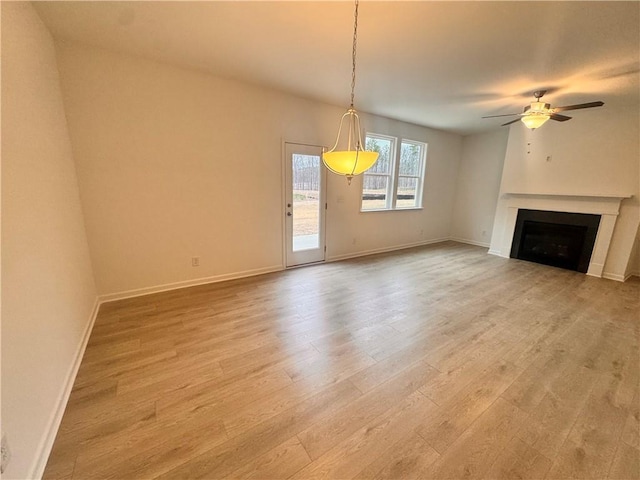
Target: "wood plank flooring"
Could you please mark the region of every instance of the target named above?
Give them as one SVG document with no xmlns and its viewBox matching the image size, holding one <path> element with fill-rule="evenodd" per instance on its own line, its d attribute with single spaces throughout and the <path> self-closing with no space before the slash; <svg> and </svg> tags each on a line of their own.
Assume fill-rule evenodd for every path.
<svg viewBox="0 0 640 480">
<path fill-rule="evenodd" d="M 435 245 L 107 303 L 101 308 L 44 475 L 46 479 L 137 478 L 372 479 L 557 479 L 580 478 L 640 479 L 639 347 L 640 280 L 621 283 L 588 277 L 579 273 L 488 255 L 486 249 L 447 242 Z"/>
</svg>

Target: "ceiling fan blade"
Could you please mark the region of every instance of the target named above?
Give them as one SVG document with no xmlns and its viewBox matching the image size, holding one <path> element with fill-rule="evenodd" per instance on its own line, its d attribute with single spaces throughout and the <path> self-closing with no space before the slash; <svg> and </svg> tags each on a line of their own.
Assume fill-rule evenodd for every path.
<svg viewBox="0 0 640 480">
<path fill-rule="evenodd" d="M 595 101 L 597 102 L 592 102 L 581 104 L 566 106 L 561 107 L 557 107 L 552 109 L 554 113 L 563 111 L 572 110 L 582 109 L 595 107 L 599 107 L 604 105 L 604 102 L 600 101 Z"/>
<path fill-rule="evenodd" d="M 551 119 L 554 120 L 562 122 L 570 120 L 572 117 L 567 116 L 553 113 L 550 116 Z"/>
<path fill-rule="evenodd" d="M 513 113 L 511 114 L 504 114 L 500 115 L 484 116 L 480 118 L 492 118 L 501 117 L 517 115 L 522 115 L 519 113 Z"/>
<path fill-rule="evenodd" d="M 513 120 L 503 124 L 500 126 L 506 126 L 514 123 L 520 121 L 519 117 L 518 119 Z"/>
</svg>

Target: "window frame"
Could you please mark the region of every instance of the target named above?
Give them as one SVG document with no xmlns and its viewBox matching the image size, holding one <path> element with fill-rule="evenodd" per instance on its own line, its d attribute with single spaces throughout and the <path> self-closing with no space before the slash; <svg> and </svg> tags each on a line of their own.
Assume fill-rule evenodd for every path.
<svg viewBox="0 0 640 480">
<path fill-rule="evenodd" d="M 394 182 L 397 165 L 396 159 L 397 155 L 397 137 L 369 132 L 365 132 L 365 149 L 367 142 L 367 138 L 378 139 L 391 142 L 389 154 L 390 158 L 389 159 L 390 164 L 389 173 L 381 173 L 368 171 L 363 173 L 363 179 L 361 187 L 361 195 L 360 210 L 365 212 L 376 211 L 385 211 L 394 209 L 394 196 L 395 186 Z M 385 199 L 385 207 L 368 209 L 363 210 L 362 199 L 364 192 L 364 181 L 365 175 L 372 177 L 383 177 L 388 178 Z"/>
<path fill-rule="evenodd" d="M 394 203 L 393 208 L 398 210 L 415 209 L 421 209 L 423 197 L 424 181 L 426 166 L 426 160 L 427 146 L 426 142 L 421 142 L 409 139 L 401 138 L 398 153 L 398 165 L 396 179 L 396 187 L 394 193 Z M 402 145 L 409 145 L 418 146 L 421 152 L 420 165 L 418 175 L 412 175 L 400 174 L 400 169 Z M 413 206 L 397 206 L 399 184 L 401 178 L 412 178 L 417 179 L 417 187 L 415 191 L 415 201 Z"/>
<path fill-rule="evenodd" d="M 426 171 L 426 166 L 428 143 L 401 137 L 397 137 L 365 131 L 365 146 L 368 138 L 377 138 L 385 140 L 391 140 L 393 150 L 390 154 L 391 173 L 387 174 L 364 172 L 362 176 L 360 203 L 360 212 L 400 211 L 409 210 L 418 210 L 423 208 L 423 196 Z M 388 178 L 387 187 L 386 203 L 384 208 L 364 208 L 363 201 L 365 182 L 366 176 L 384 176 Z M 420 166 L 420 170 L 418 175 L 412 175 L 400 174 L 400 167 L 402 147 L 405 144 L 419 146 L 421 151 Z M 416 198 L 413 206 L 398 206 L 398 189 L 400 182 L 400 178 L 417 178 Z"/>
</svg>

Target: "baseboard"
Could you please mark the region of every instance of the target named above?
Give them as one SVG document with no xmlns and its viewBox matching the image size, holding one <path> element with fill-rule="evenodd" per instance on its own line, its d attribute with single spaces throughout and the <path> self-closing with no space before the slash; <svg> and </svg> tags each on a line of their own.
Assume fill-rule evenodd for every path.
<svg viewBox="0 0 640 480">
<path fill-rule="evenodd" d="M 629 271 L 625 276 L 624 281 L 626 281 L 635 276 L 636 277 L 640 277 L 640 271 Z"/>
<path fill-rule="evenodd" d="M 368 250 L 333 256 L 327 257 L 326 262 L 333 262 L 366 256 L 395 251 L 422 246 L 449 241 L 449 237 L 444 238 L 435 239 L 412 243 Z"/>
<path fill-rule="evenodd" d="M 38 448 L 36 459 L 31 470 L 30 478 L 40 479 L 42 477 L 50 454 L 70 396 L 73 386 L 97 316 L 101 302 L 96 298 L 90 318 L 86 326 L 82 336 L 81 341 L 76 351 L 73 362 L 69 370 L 65 379 L 64 386 L 57 400 L 55 409 L 50 419 L 44 436 Z"/>
<path fill-rule="evenodd" d="M 453 241 L 460 243 L 472 245 L 481 247 L 488 248 L 490 247 L 490 243 L 483 242 L 479 242 L 474 240 L 466 239 L 455 237 L 451 237 L 450 240 Z"/>
<path fill-rule="evenodd" d="M 504 258 L 509 258 L 508 256 L 502 255 L 500 251 L 499 250 L 489 249 L 488 254 L 494 255 L 497 256 Z"/>
<path fill-rule="evenodd" d="M 620 282 L 625 282 L 630 278 L 633 276 L 640 276 L 637 272 L 634 272 L 624 275 L 615 274 L 603 272 L 602 277 L 603 278 L 612 280 Z"/>
<path fill-rule="evenodd" d="M 101 295 L 98 300 L 102 303 L 137 297 L 146 295 L 195 286 L 243 278 L 284 270 L 282 265 L 277 265 L 263 268 L 225 274 L 166 284 L 109 294 Z"/>
</svg>

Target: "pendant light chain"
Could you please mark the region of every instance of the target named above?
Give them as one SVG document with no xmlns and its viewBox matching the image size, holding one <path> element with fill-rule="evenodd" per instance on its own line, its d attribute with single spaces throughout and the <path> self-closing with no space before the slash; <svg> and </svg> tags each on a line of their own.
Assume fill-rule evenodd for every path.
<svg viewBox="0 0 640 480">
<path fill-rule="evenodd" d="M 332 172 L 346 177 L 349 185 L 354 176 L 362 174 L 373 166 L 378 158 L 378 152 L 372 151 L 367 151 L 362 148 L 361 127 L 359 117 L 354 107 L 354 97 L 356 78 L 356 58 L 358 15 L 359 0 L 355 0 L 352 60 L 351 103 L 349 108 L 341 118 L 335 143 L 329 151 L 324 151 L 322 156 L 325 166 Z M 345 122 L 347 123 L 345 130 L 348 130 L 346 141 L 346 150 L 337 150 Z"/>
<path fill-rule="evenodd" d="M 354 106 L 354 94 L 356 78 L 356 57 L 357 37 L 358 15 L 358 0 L 355 0 L 354 26 L 353 42 L 352 57 L 352 72 L 351 95 L 351 108 L 355 107 Z"/>
</svg>

